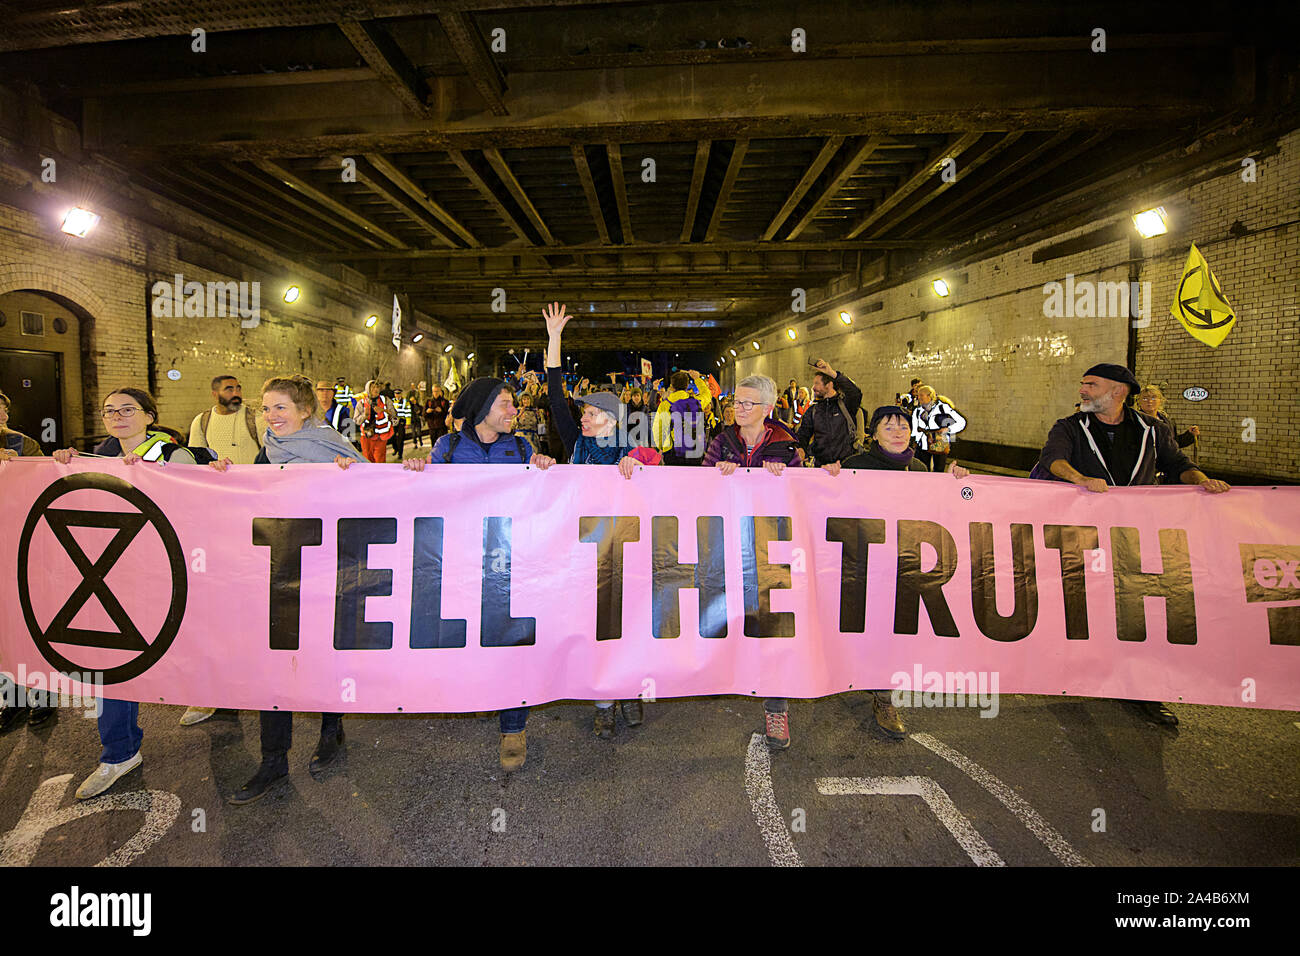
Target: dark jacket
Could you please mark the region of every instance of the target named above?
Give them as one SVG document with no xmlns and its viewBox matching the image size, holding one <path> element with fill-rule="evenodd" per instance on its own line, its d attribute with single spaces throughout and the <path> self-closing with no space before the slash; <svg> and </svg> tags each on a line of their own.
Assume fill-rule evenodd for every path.
<svg viewBox="0 0 1300 956">
<path fill-rule="evenodd" d="M 657 450 L 639 447 L 629 443 L 608 443 L 582 435 L 579 421 L 573 417 L 564 391 L 560 368 L 547 368 L 548 394 L 554 426 L 562 441 L 570 464 L 618 464 L 623 457 L 633 456 L 647 464 L 660 464 L 663 458 Z"/>
<path fill-rule="evenodd" d="M 195 464 L 194 452 L 190 449 L 183 445 L 171 442 L 162 442 L 161 447 L 161 456 L 164 461 L 170 462 L 174 455 L 180 455 L 177 459 L 178 463 Z M 116 437 L 109 437 L 95 446 L 92 454 L 108 457 L 120 457 L 125 456 L 119 441 Z M 150 428 L 145 435 L 162 434 L 166 437 L 171 437 Z"/>
<path fill-rule="evenodd" d="M 1124 426 L 1132 440 L 1131 449 L 1115 462 L 1117 474 L 1108 465 L 1105 450 L 1110 445 L 1103 431 L 1108 427 L 1091 413 L 1081 412 L 1059 420 L 1052 427 L 1038 463 L 1030 477 L 1060 480 L 1050 473 L 1050 467 L 1056 460 L 1064 460 L 1086 477 L 1103 479 L 1110 485 L 1124 486 L 1155 485 L 1157 472 L 1164 473 L 1167 481 L 1176 482 L 1184 471 L 1195 467 L 1177 447 L 1172 430 L 1159 421 L 1131 408 L 1126 408 Z"/>
<path fill-rule="evenodd" d="M 359 438 L 359 433 L 351 417 L 351 409 L 349 405 L 335 401 L 328 410 L 323 410 L 323 416 L 325 423 L 331 426 L 348 440 L 356 443 Z"/>
<path fill-rule="evenodd" d="M 21 456 L 28 457 L 43 456 L 43 452 L 38 442 L 26 435 L 6 428 L 0 434 L 0 447 L 17 452 Z"/>
<path fill-rule="evenodd" d="M 894 461 L 884 454 L 877 443 L 873 442 L 865 452 L 858 452 L 846 459 L 841 464 L 843 468 L 859 470 L 882 470 L 928 472 L 926 466 L 919 461 L 914 456 L 905 463 Z"/>
<path fill-rule="evenodd" d="M 497 464 L 501 463 L 527 464 L 533 453 L 531 445 L 524 439 L 515 435 L 500 435 L 492 444 L 484 444 L 473 427 L 467 421 L 458 435 L 447 434 L 439 437 L 432 450 L 432 464 L 447 463 Z"/>
<path fill-rule="evenodd" d="M 744 467 L 760 467 L 767 461 L 779 462 L 796 467 L 802 463 L 803 453 L 795 436 L 784 424 L 769 418 L 764 421 L 766 433 L 751 455 L 746 456 L 746 444 L 740 433 L 740 425 L 729 425 L 710 443 L 702 463 L 706 467 L 711 467 L 722 461 L 734 462 Z"/>
<path fill-rule="evenodd" d="M 809 452 L 818 465 L 839 461 L 853 454 L 856 437 L 856 416 L 862 401 L 862 391 L 843 373 L 839 373 L 833 382 L 837 396 L 815 400 L 803 415 L 797 433 L 797 439 L 801 446 Z M 840 398 L 848 415 L 847 422 L 840 407 Z"/>
</svg>

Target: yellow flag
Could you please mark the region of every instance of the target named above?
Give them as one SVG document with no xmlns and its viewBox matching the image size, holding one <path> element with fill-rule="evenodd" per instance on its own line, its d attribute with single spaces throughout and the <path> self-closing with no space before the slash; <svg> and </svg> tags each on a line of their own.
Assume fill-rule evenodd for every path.
<svg viewBox="0 0 1300 956">
<path fill-rule="evenodd" d="M 1217 279 L 1199 250 L 1193 243 L 1171 307 L 1171 313 L 1193 337 L 1213 348 L 1217 348 L 1231 331 L 1236 321 L 1236 314 L 1224 295 Z"/>
</svg>

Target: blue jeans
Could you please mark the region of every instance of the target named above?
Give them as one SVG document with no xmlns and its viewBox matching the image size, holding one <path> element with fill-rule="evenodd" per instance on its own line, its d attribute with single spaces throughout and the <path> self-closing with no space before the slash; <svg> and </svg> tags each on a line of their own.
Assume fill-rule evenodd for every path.
<svg viewBox="0 0 1300 956">
<path fill-rule="evenodd" d="M 98 727 L 103 747 L 101 763 L 122 763 L 134 757 L 141 747 L 143 734 L 138 722 L 139 703 L 135 702 L 102 699 L 102 713 L 98 718 Z"/>
<path fill-rule="evenodd" d="M 499 711 L 499 725 L 501 734 L 524 732 L 529 711 L 529 707 L 521 707 Z"/>
</svg>

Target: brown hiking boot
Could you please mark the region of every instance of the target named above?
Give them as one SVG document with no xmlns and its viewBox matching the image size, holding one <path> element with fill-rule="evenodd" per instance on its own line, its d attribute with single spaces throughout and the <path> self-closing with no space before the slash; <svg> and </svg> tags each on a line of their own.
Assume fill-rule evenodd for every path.
<svg viewBox="0 0 1300 956">
<path fill-rule="evenodd" d="M 503 769 L 509 771 L 517 770 L 524 765 L 526 758 L 526 743 L 525 730 L 520 732 L 501 735 L 500 752 L 500 764 Z"/>
<path fill-rule="evenodd" d="M 906 734 L 906 729 L 896 708 L 892 702 L 889 692 L 878 691 L 873 693 L 873 713 L 877 727 L 884 733 L 894 739 L 902 739 Z"/>
</svg>

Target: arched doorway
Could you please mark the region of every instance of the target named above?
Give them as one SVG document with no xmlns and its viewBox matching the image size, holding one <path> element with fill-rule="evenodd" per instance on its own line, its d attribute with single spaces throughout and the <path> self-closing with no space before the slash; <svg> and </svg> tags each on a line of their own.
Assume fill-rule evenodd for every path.
<svg viewBox="0 0 1300 956">
<path fill-rule="evenodd" d="M 65 295 L 40 288 L 15 288 L 6 290 L 0 287 L 0 388 L 11 400 L 9 427 L 35 438 L 47 454 L 56 448 L 73 444 L 84 447 L 88 438 L 101 430 L 96 411 L 98 404 L 98 377 L 93 352 L 93 316 L 84 308 Z"/>
</svg>

